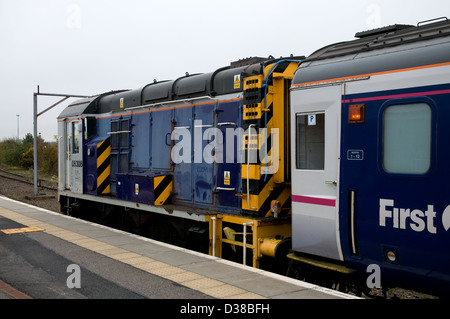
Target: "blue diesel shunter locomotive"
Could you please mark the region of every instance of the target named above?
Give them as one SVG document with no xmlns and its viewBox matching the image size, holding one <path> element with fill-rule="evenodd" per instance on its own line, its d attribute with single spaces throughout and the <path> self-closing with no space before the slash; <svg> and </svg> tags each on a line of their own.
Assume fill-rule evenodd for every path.
<svg viewBox="0 0 450 319">
<path fill-rule="evenodd" d="M 397 25 L 357 33 L 355 40 L 329 45 L 306 57 L 266 58 L 247 58 L 207 74 L 188 74 L 175 80 L 150 83 L 139 89 L 109 92 L 71 103 L 58 117 L 59 143 L 59 198 L 63 212 L 107 223 L 151 237 L 248 264 L 294 273 L 302 278 L 303 270 L 312 268 L 339 273 L 331 280 L 346 289 L 351 286 L 366 293 L 374 286 L 392 287 L 399 286 L 440 295 L 450 295 L 450 186 L 447 180 L 450 175 L 450 134 L 450 21 L 421 22 L 417 26 Z"/>
</svg>

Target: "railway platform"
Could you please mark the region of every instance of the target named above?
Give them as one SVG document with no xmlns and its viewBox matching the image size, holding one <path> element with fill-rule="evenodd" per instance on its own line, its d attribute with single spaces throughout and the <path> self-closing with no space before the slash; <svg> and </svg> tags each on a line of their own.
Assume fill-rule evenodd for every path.
<svg viewBox="0 0 450 319">
<path fill-rule="evenodd" d="M 351 299 L 356 297 L 318 286 L 218 258 L 184 249 L 46 210 L 0 196 L 0 253 L 3 257 L 0 262 L 0 284 L 10 285 L 17 289 L 16 297 L 5 288 L 0 293 L 0 298 L 19 298 L 24 295 L 34 299 L 59 298 L 77 299 L 81 298 L 96 299 L 183 299 L 187 300 L 220 299 Z M 185 311 L 194 311 L 198 308 L 189 309 L 192 304 L 186 306 Z M 19 276 L 23 273 L 22 277 L 14 280 L 12 276 Z M 47 289 L 39 289 L 46 285 Z"/>
</svg>

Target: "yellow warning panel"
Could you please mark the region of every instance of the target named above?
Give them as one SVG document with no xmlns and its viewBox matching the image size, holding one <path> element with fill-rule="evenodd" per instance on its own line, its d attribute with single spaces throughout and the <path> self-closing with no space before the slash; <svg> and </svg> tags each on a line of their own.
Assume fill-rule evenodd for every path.
<svg viewBox="0 0 450 319">
<path fill-rule="evenodd" d="M 240 87 L 240 75 L 235 75 L 234 78 L 234 89 L 239 89 Z"/>
<path fill-rule="evenodd" d="M 29 232 L 40 231 L 44 231 L 44 229 L 37 227 L 25 227 L 23 228 L 8 229 L 0 230 L 0 231 L 6 234 L 11 234 Z"/>
<path fill-rule="evenodd" d="M 224 185 L 230 185 L 230 171 L 225 171 L 224 174 Z"/>
</svg>

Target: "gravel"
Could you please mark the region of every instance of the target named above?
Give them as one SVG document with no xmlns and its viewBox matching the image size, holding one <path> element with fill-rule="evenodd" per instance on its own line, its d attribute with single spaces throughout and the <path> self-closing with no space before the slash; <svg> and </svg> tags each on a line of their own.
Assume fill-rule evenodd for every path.
<svg viewBox="0 0 450 319">
<path fill-rule="evenodd" d="M 39 189 L 39 195 L 37 196 L 34 195 L 34 185 L 13 180 L 0 176 L 0 194 L 13 199 L 56 212 L 59 212 L 60 206 L 58 200 L 58 193 L 56 190 L 44 189 Z"/>
</svg>

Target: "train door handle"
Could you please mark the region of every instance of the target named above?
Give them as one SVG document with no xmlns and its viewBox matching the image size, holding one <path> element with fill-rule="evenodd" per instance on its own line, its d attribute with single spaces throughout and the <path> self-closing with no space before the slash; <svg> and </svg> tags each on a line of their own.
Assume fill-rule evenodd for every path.
<svg viewBox="0 0 450 319">
<path fill-rule="evenodd" d="M 326 184 L 331 184 L 336 186 L 337 185 L 337 181 L 325 181 Z"/>
</svg>

